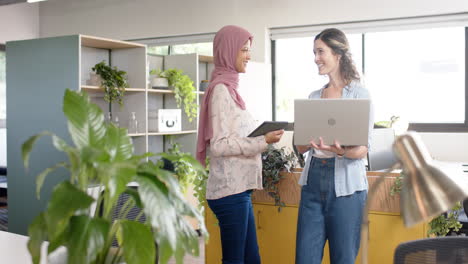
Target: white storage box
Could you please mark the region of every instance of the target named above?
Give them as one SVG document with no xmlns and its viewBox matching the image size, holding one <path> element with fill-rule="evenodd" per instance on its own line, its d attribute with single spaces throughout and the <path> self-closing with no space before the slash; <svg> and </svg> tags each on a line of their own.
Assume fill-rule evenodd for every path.
<svg viewBox="0 0 468 264">
<path fill-rule="evenodd" d="M 159 132 L 172 132 L 181 131 L 181 109 L 159 109 L 158 112 L 158 119 L 159 117 L 158 126 Z"/>
</svg>

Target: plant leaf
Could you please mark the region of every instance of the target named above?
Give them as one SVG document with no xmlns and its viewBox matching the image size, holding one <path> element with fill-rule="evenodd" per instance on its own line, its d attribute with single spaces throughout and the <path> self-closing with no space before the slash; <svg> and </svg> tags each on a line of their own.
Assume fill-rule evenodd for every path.
<svg viewBox="0 0 468 264">
<path fill-rule="evenodd" d="M 30 254 L 32 259 L 33 264 L 39 264 L 41 256 L 41 246 L 43 242 L 47 239 L 47 227 L 44 216 L 44 213 L 40 213 L 33 221 L 28 228 L 28 233 L 29 239 L 27 245 Z"/>
<path fill-rule="evenodd" d="M 67 164 L 66 162 L 62 162 L 46 169 L 37 176 L 36 181 L 36 195 L 39 200 L 40 198 L 40 191 L 47 175 L 58 168 L 62 167 L 66 168 Z"/>
<path fill-rule="evenodd" d="M 101 253 L 104 249 L 105 244 L 110 228 L 110 223 L 103 219 L 99 218 L 90 218 L 89 216 L 82 215 L 70 217 L 70 231 L 67 237 L 66 244 L 68 251 L 68 263 L 72 264 L 93 263 L 96 259 L 99 253 Z"/>
<path fill-rule="evenodd" d="M 136 174 L 136 166 L 135 162 L 123 162 L 117 163 L 117 162 L 112 164 L 112 166 L 104 166 L 105 170 L 100 170 L 101 178 L 102 180 L 105 173 L 106 177 L 108 180 L 104 182 L 107 187 L 108 192 L 105 193 L 104 208 L 104 215 L 107 216 L 111 211 L 113 206 L 117 200 L 120 194 L 126 190 L 126 186 L 132 179 Z"/>
<path fill-rule="evenodd" d="M 104 137 L 106 133 L 106 127 L 104 121 L 104 117 L 101 110 L 97 105 L 93 104 L 89 101 L 89 98 L 85 92 L 77 92 L 66 89 L 63 104 L 63 111 L 68 120 L 68 129 L 74 144 L 80 149 L 86 146 L 90 146 L 97 147 L 102 146 Z"/>
<path fill-rule="evenodd" d="M 107 127 L 107 132 L 105 138 L 105 146 L 107 151 L 110 155 L 112 161 L 121 161 L 129 159 L 132 156 L 134 149 L 132 142 L 125 128 L 121 128 L 111 125 Z"/>
<path fill-rule="evenodd" d="M 124 258 L 127 264 L 142 264 L 153 263 L 155 260 L 155 243 L 153 239 L 152 233 L 149 227 L 141 223 L 133 221 L 123 220 L 120 223 L 121 240 L 122 238 L 121 244 L 123 248 Z"/>
<path fill-rule="evenodd" d="M 32 136 L 22 144 L 22 157 L 24 165 L 24 166 L 27 170 L 29 166 L 29 159 L 30 153 L 34 145 L 39 138 L 45 135 L 47 135 L 51 133 L 49 132 L 45 131 L 38 134 Z"/>
<path fill-rule="evenodd" d="M 73 185 L 68 181 L 64 181 L 56 186 L 54 189 L 45 214 L 46 223 L 49 228 L 49 239 L 53 241 L 67 228 L 70 217 L 78 210 L 88 208 L 94 200 L 94 199 Z"/>
</svg>

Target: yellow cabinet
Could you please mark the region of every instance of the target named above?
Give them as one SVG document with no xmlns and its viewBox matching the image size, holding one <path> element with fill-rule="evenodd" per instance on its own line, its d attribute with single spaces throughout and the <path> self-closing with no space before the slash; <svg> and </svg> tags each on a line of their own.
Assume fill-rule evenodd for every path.
<svg viewBox="0 0 468 264">
<path fill-rule="evenodd" d="M 254 209 L 259 247 L 262 263 L 294 263 L 295 259 L 296 231 L 298 207 L 283 207 L 280 213 L 277 206 L 258 204 L 254 204 Z"/>
<path fill-rule="evenodd" d="M 297 225 L 299 187 L 295 187 L 290 183 L 286 186 L 291 195 L 282 195 L 285 199 L 287 206 L 282 208 L 281 212 L 278 212 L 278 208 L 271 203 L 267 194 L 260 192 L 254 192 L 253 201 L 258 240 L 262 264 L 294 264 L 295 260 L 296 231 Z M 421 224 L 411 228 L 405 228 L 399 212 L 399 196 L 388 196 L 389 189 L 395 178 L 389 177 L 371 204 L 369 215 L 369 242 L 368 263 L 393 264 L 393 255 L 396 248 L 400 243 L 426 237 L 426 224 Z M 220 264 L 222 255 L 217 220 L 208 207 L 206 214 L 206 224 L 211 238 L 205 248 L 206 264 Z M 330 264 L 328 246 L 326 244 L 322 264 Z M 369 183 L 372 187 L 375 180 L 372 175 L 368 175 Z M 292 182 L 297 183 L 297 174 Z M 360 263 L 360 254 L 355 262 Z"/>
</svg>

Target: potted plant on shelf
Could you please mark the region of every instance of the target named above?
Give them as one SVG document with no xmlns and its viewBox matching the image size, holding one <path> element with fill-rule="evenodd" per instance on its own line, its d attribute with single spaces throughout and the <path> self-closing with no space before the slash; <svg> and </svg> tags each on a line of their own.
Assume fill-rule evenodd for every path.
<svg viewBox="0 0 468 264">
<path fill-rule="evenodd" d="M 99 86 L 104 89 L 105 94 L 104 98 L 109 104 L 109 120 L 112 121 L 112 102 L 117 101 L 122 108 L 123 104 L 123 99 L 125 92 L 125 88 L 129 87 L 126 76 L 126 72 L 118 69 L 116 66 L 112 67 L 108 65 L 103 61 L 94 66 L 91 71 L 95 72 L 100 77 L 101 81 Z"/>
<path fill-rule="evenodd" d="M 159 70 L 152 70 L 151 73 L 156 75 L 162 78 L 167 78 L 169 86 L 169 88 L 173 89 L 175 95 L 175 99 L 178 106 L 179 107 L 183 106 L 185 112 L 190 122 L 197 116 L 197 109 L 195 87 L 193 86 L 193 82 L 188 75 L 184 74 L 182 70 L 177 69 L 168 69 L 163 71 Z"/>
<path fill-rule="evenodd" d="M 49 135 L 56 149 L 66 153 L 68 161 L 58 163 L 39 174 L 36 181 L 38 196 L 47 174 L 58 168 L 66 168 L 70 174 L 69 180 L 64 181 L 55 186 L 46 210 L 39 214 L 30 225 L 28 231 L 29 236 L 28 247 L 34 264 L 39 263 L 42 242 L 49 241 L 48 248 L 49 254 L 60 248 L 66 248 L 67 256 L 66 263 L 93 263 L 97 264 L 112 263 L 120 263 L 123 259 L 127 264 L 154 263 L 156 257 L 161 263 L 165 264 L 173 254 L 179 264 L 186 252 L 197 256 L 199 252 L 197 233 L 186 220 L 184 216 L 189 216 L 197 219 L 202 234 L 207 235 L 202 215 L 185 201 L 176 178 L 173 174 L 146 160 L 150 153 L 139 156 L 133 155 L 133 146 L 125 128 L 119 128 L 110 123 L 105 123 L 103 114 L 99 107 L 91 103 L 86 93 L 66 90 L 64 98 L 63 111 L 68 120 L 68 129 L 74 145 L 70 145 L 62 139 L 49 132 L 44 132 L 31 137 L 22 145 L 22 155 L 25 167 L 28 168 L 30 153 L 36 141 L 44 135 Z M 133 205 L 140 207 L 147 221 L 143 222 L 129 220 L 126 216 Z M 130 198 L 129 203 L 118 211 L 118 219 L 113 221 L 111 217 L 120 195 L 126 193 Z M 97 199 L 87 194 L 88 188 L 92 182 L 104 190 L 98 194 Z M 202 167 L 193 160 L 185 160 L 195 167 Z M 137 189 L 127 187 L 130 182 L 139 184 Z M 118 242 L 117 248 L 111 248 L 115 236 Z M 159 246 L 156 254 L 155 242 Z M 93 203 L 97 204 L 93 210 Z"/>
<path fill-rule="evenodd" d="M 288 176 L 288 174 L 292 173 L 292 169 L 294 165 L 297 161 L 296 157 L 294 153 L 287 154 L 284 147 L 282 148 L 277 148 L 272 145 L 269 145 L 266 151 L 262 153 L 262 166 L 263 186 L 264 190 L 269 196 L 273 198 L 276 206 L 278 206 L 278 211 L 281 211 L 281 208 L 285 206 L 280 195 L 279 185 L 281 180 Z"/>
</svg>

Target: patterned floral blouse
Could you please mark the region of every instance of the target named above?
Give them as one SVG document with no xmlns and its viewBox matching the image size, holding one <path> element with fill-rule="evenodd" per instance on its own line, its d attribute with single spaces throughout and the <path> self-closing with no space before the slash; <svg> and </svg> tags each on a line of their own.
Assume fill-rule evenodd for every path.
<svg viewBox="0 0 468 264">
<path fill-rule="evenodd" d="M 267 146 L 264 136 L 254 137 L 254 138 L 246 136 L 256 128 L 256 123 L 250 113 L 246 110 L 242 110 L 233 100 L 226 86 L 221 83 L 214 87 L 210 105 L 210 114 L 213 126 L 213 135 L 207 152 L 210 158 L 210 171 L 207 186 L 206 199 L 218 199 L 230 195 L 239 193 L 251 189 L 262 189 L 262 170 L 261 153 L 266 150 Z"/>
</svg>

